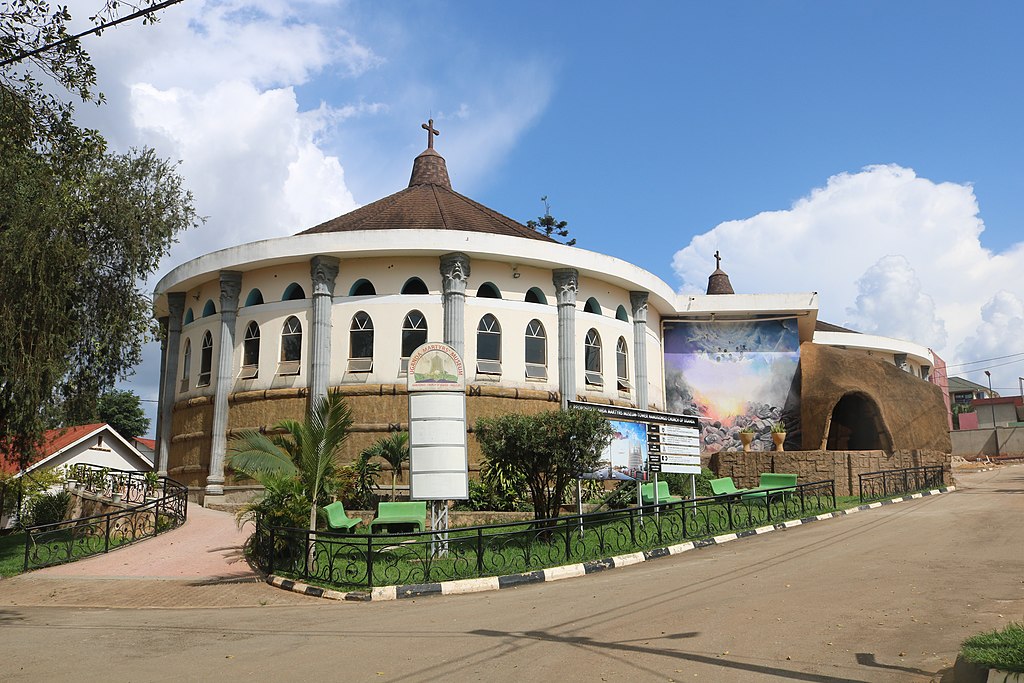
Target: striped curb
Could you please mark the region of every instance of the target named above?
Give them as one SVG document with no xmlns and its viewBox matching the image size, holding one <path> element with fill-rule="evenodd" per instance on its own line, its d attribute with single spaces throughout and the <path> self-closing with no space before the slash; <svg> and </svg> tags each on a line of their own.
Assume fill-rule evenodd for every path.
<svg viewBox="0 0 1024 683">
<path fill-rule="evenodd" d="M 726 543 L 736 540 L 800 526 L 924 497 L 955 491 L 957 487 L 950 486 L 862 505 L 856 507 L 733 533 L 602 559 L 509 575 L 456 580 L 442 582 L 380 587 L 367 591 L 342 592 L 312 585 L 270 574 L 265 582 L 280 589 L 322 599 L 368 602 L 421 597 L 432 595 L 455 595 L 512 588 L 528 584 L 549 582 L 576 577 L 680 554 L 692 550 Z"/>
</svg>

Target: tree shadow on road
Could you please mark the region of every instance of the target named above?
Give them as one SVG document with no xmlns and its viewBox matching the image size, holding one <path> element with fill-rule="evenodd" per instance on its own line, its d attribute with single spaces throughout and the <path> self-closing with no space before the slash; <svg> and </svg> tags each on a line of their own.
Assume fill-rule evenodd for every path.
<svg viewBox="0 0 1024 683">
<path fill-rule="evenodd" d="M 544 631 L 511 632 L 486 629 L 471 630 L 467 634 L 486 637 L 501 638 L 511 642 L 524 640 L 573 645 L 598 651 L 614 651 L 636 655 L 649 655 L 666 657 L 739 671 L 775 676 L 788 680 L 807 681 L 817 683 L 869 683 L 869 679 L 861 681 L 847 677 L 842 678 L 804 672 L 790 668 L 762 665 L 695 653 L 683 652 L 656 647 L 633 644 L 626 642 L 601 642 L 585 636 L 563 636 Z M 694 632 L 685 634 L 665 635 L 664 639 L 692 638 L 700 634 Z M 645 643 L 656 639 L 648 638 Z"/>
</svg>

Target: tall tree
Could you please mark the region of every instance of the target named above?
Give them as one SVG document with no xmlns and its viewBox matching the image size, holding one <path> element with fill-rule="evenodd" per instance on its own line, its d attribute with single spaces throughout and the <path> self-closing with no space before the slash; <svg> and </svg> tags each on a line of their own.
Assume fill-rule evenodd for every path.
<svg viewBox="0 0 1024 683">
<path fill-rule="evenodd" d="M 533 415 L 511 414 L 477 420 L 475 428 L 476 437 L 481 446 L 488 468 L 498 469 L 523 478 L 529 487 L 533 504 L 535 519 L 550 519 L 558 516 L 568 487 L 579 474 L 597 469 L 603 449 L 611 442 L 612 430 L 607 420 L 596 411 L 572 409 L 564 411 L 551 411 Z"/>
<path fill-rule="evenodd" d="M 544 215 L 535 220 L 527 220 L 526 226 L 541 233 L 548 237 L 567 237 L 569 233 L 567 221 L 555 219 L 550 212 L 550 205 L 547 196 L 543 196 L 541 200 L 544 206 Z M 564 243 L 568 246 L 574 246 L 576 242 L 575 237 Z"/>
<path fill-rule="evenodd" d="M 99 420 L 109 425 L 128 441 L 141 436 L 149 430 L 150 421 L 141 406 L 140 399 L 134 392 L 121 390 L 112 390 L 103 394 L 98 401 L 97 411 Z"/>
<path fill-rule="evenodd" d="M 140 361 L 142 343 L 151 331 L 150 303 L 142 285 L 180 232 L 201 222 L 174 163 L 159 159 L 151 149 L 111 153 L 100 133 L 74 125 L 72 103 L 61 99 L 41 79 L 51 80 L 82 101 L 103 101 L 95 90 L 96 74 L 87 54 L 67 33 L 68 9 L 39 0 L 17 0 L 0 6 L 0 292 L 0 451 L 26 459 L 56 412 L 72 423 L 95 416 L 99 395 Z M 108 0 L 92 20 L 109 22 L 125 4 Z M 65 39 L 62 45 L 33 54 L 34 50 Z"/>
</svg>

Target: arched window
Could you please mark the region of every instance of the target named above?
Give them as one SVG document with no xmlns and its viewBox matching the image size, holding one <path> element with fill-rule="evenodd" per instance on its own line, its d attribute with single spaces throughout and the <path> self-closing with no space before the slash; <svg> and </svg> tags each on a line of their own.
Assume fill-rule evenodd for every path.
<svg viewBox="0 0 1024 683">
<path fill-rule="evenodd" d="M 278 375 L 299 375 L 302 349 L 302 329 L 301 324 L 297 317 L 291 315 L 284 323 L 281 339 L 281 354 Z"/>
<path fill-rule="evenodd" d="M 370 372 L 372 368 L 374 341 L 374 332 L 372 320 L 366 312 L 360 311 L 353 316 L 350 327 L 350 338 L 348 372 Z"/>
<path fill-rule="evenodd" d="M 585 303 L 584 312 L 597 314 L 599 315 L 603 312 L 600 305 L 596 298 L 590 296 Z"/>
<path fill-rule="evenodd" d="M 202 317 L 207 317 L 217 314 L 216 307 L 212 299 L 210 299 L 205 303 L 202 314 Z"/>
<path fill-rule="evenodd" d="M 211 331 L 206 331 L 202 339 L 201 347 L 200 370 L 197 386 L 209 386 L 211 382 L 212 358 L 213 344 Z"/>
<path fill-rule="evenodd" d="M 603 387 L 602 366 L 602 350 L 601 339 L 596 329 L 591 328 L 587 333 L 585 339 L 584 359 L 585 363 L 585 381 L 587 385 Z"/>
<path fill-rule="evenodd" d="M 417 277 L 412 277 L 404 284 L 401 290 L 401 294 L 412 295 L 422 295 L 429 294 L 429 290 L 423 281 Z"/>
<path fill-rule="evenodd" d="M 619 305 L 616 310 L 616 319 L 621 321 L 628 322 L 628 315 L 626 310 L 624 306 Z"/>
<path fill-rule="evenodd" d="M 188 325 L 194 321 L 194 315 L 193 311 L 190 306 L 186 311 L 183 320 L 183 325 Z"/>
<path fill-rule="evenodd" d="M 527 326 L 525 336 L 525 356 L 526 368 L 525 375 L 527 379 L 547 379 L 546 356 L 546 333 L 541 321 L 534 319 Z"/>
<path fill-rule="evenodd" d="M 547 300 L 545 295 L 541 289 L 537 287 L 533 287 L 526 292 L 525 301 L 529 303 L 547 304 Z"/>
<path fill-rule="evenodd" d="M 486 375 L 501 375 L 501 328 L 496 318 L 490 314 L 486 314 L 480 320 L 477 330 L 477 374 Z"/>
<path fill-rule="evenodd" d="M 190 339 L 186 339 L 184 344 L 182 368 L 180 391 L 184 392 L 188 390 L 189 386 L 191 362 L 191 346 Z"/>
<path fill-rule="evenodd" d="M 245 301 L 245 307 L 259 305 L 264 303 L 262 292 L 257 288 L 253 288 L 248 294 Z"/>
<path fill-rule="evenodd" d="M 354 282 L 349 291 L 349 296 L 371 296 L 377 294 L 373 285 L 368 279 L 360 279 Z"/>
<path fill-rule="evenodd" d="M 629 392 L 631 387 L 629 382 L 628 361 L 628 350 L 626 341 L 624 337 L 619 337 L 616 347 L 617 389 L 622 392 Z"/>
<path fill-rule="evenodd" d="M 476 296 L 480 298 L 502 299 L 499 289 L 492 282 L 485 282 L 477 290 Z"/>
<path fill-rule="evenodd" d="M 297 283 L 293 282 L 287 286 L 282 297 L 282 301 L 302 300 L 306 298 L 305 296 L 304 289 Z"/>
<path fill-rule="evenodd" d="M 401 373 L 407 373 L 409 359 L 415 349 L 427 342 L 427 324 L 425 318 L 419 310 L 413 310 L 408 313 L 404 320 L 402 330 Z"/>
<path fill-rule="evenodd" d="M 251 321 L 246 328 L 243 340 L 243 354 L 242 369 L 240 374 L 240 378 L 245 379 L 257 378 L 258 372 L 260 349 L 260 330 L 258 325 L 255 321 Z"/>
</svg>

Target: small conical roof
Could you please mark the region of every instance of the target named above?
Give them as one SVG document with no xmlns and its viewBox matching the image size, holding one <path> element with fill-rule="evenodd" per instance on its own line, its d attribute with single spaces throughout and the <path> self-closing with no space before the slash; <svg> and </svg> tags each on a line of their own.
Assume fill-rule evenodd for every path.
<svg viewBox="0 0 1024 683">
<path fill-rule="evenodd" d="M 452 189 L 444 158 L 432 148 L 428 148 L 415 158 L 409 184 L 409 187 L 420 185 L 437 185 L 450 190 Z"/>
<path fill-rule="evenodd" d="M 715 252 L 716 264 L 716 270 L 709 276 L 707 290 L 707 295 L 735 294 L 727 273 L 720 268 L 721 257 L 718 251 Z"/>
</svg>

